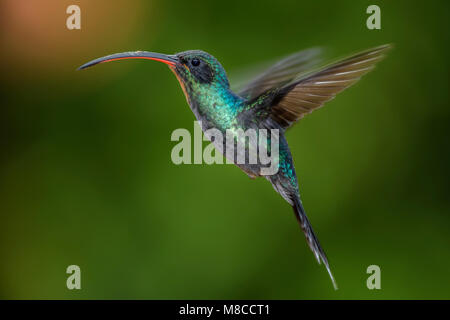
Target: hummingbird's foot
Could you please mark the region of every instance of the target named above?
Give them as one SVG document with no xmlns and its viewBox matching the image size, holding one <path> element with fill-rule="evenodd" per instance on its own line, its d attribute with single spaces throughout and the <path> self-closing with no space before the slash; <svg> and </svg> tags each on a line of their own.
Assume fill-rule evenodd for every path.
<svg viewBox="0 0 450 320">
<path fill-rule="evenodd" d="M 254 180 L 256 177 L 256 175 L 249 173 L 246 172 L 246 173 L 250 179 Z"/>
</svg>

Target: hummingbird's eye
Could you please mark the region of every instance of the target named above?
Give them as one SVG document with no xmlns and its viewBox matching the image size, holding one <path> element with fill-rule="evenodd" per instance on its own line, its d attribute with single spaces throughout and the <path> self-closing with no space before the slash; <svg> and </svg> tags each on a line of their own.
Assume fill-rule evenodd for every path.
<svg viewBox="0 0 450 320">
<path fill-rule="evenodd" d="M 200 65 L 200 60 L 196 58 L 193 58 L 191 61 L 192 66 L 193 66 L 195 67 Z"/>
</svg>

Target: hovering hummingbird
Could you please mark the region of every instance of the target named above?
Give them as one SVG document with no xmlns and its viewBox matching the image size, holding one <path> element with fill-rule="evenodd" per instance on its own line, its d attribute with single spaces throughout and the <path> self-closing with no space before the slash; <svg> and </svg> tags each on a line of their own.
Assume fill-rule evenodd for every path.
<svg viewBox="0 0 450 320">
<path fill-rule="evenodd" d="M 275 174 L 264 176 L 273 186 L 276 191 L 291 205 L 305 235 L 308 244 L 319 263 L 323 262 L 336 289 L 336 282 L 331 272 L 327 258 L 314 232 L 303 207 L 299 192 L 299 187 L 290 150 L 284 134 L 286 130 L 303 117 L 335 97 L 339 93 L 359 80 L 361 76 L 372 70 L 375 64 L 383 58 L 391 45 L 383 45 L 354 55 L 309 72 L 307 70 L 316 54 L 314 50 L 305 50 L 291 55 L 274 64 L 247 84 L 240 92 L 233 92 L 230 87 L 226 72 L 218 60 L 208 53 L 198 50 L 186 51 L 171 55 L 142 51 L 118 53 L 99 58 L 82 65 L 79 69 L 84 69 L 100 63 L 125 59 L 148 59 L 165 63 L 177 77 L 189 105 L 204 131 L 215 128 L 221 131 L 241 129 L 279 129 L 278 145 L 279 149 L 278 169 Z M 236 164 L 252 178 L 260 176 L 262 164 L 259 162 L 255 164 Z"/>
</svg>

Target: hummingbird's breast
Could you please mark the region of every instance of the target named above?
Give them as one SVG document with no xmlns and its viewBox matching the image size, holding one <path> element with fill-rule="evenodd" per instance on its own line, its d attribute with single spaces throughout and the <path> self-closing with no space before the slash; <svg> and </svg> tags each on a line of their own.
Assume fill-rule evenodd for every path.
<svg viewBox="0 0 450 320">
<path fill-rule="evenodd" d="M 229 129 L 234 129 L 237 124 L 237 117 L 243 105 L 243 99 L 233 94 L 230 90 L 211 85 L 209 86 L 201 86 L 192 91 L 187 100 L 197 120 L 202 122 L 202 127 L 203 131 L 214 128 L 224 132 Z"/>
</svg>

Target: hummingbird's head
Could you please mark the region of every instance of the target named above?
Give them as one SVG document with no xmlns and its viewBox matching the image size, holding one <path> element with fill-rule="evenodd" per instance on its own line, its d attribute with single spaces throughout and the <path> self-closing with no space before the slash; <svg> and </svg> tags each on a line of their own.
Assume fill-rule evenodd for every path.
<svg viewBox="0 0 450 320">
<path fill-rule="evenodd" d="M 203 51 L 197 50 L 191 50 L 178 53 L 175 55 L 178 61 L 175 65 L 171 68 L 178 78 L 184 85 L 193 89 L 206 85 L 212 85 L 227 88 L 230 86 L 224 69 L 218 60 L 211 55 Z"/>
</svg>

